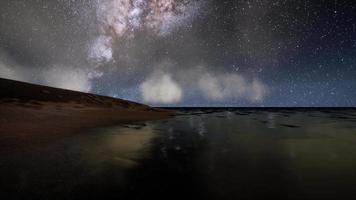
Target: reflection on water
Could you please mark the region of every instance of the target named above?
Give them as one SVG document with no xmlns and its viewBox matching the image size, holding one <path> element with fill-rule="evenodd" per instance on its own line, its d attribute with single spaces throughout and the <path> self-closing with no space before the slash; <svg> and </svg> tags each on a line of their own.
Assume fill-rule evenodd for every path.
<svg viewBox="0 0 356 200">
<path fill-rule="evenodd" d="M 191 110 L 180 110 L 176 117 L 160 121 L 137 124 L 130 124 L 98 129 L 70 137 L 44 145 L 38 145 L 23 149 L 0 151 L 0 176 L 1 196 L 31 199 L 99 198 L 132 199 L 185 199 L 189 198 L 208 199 L 263 199 L 267 198 L 284 199 L 354 199 L 356 194 L 356 110 L 271 110 L 227 109 L 203 110 L 193 109 Z"/>
</svg>

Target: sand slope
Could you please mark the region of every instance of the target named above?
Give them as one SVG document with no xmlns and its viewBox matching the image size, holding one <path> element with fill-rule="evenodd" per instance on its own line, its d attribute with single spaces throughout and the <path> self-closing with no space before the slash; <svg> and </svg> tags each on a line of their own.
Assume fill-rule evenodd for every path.
<svg viewBox="0 0 356 200">
<path fill-rule="evenodd" d="M 81 132 L 90 128 L 117 124 L 122 123 L 149 120 L 159 119 L 171 116 L 170 112 L 164 110 L 152 108 L 148 106 L 129 101 L 91 94 L 37 85 L 5 79 L 0 79 L 0 142 L 1 148 L 10 147 L 49 141 L 53 139 L 70 135 L 77 132 Z"/>
</svg>

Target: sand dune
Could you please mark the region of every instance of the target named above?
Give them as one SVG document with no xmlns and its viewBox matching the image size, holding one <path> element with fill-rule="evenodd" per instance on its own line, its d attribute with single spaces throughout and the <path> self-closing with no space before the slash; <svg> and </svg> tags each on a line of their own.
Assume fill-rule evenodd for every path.
<svg viewBox="0 0 356 200">
<path fill-rule="evenodd" d="M 91 94 L 37 85 L 5 79 L 0 79 L 0 144 L 1 148 L 11 147 L 37 143 L 43 143 L 56 138 L 63 137 L 95 127 L 114 125 L 120 123 L 160 119 L 170 116 L 172 113 L 167 111 L 128 101 L 114 98 Z"/>
</svg>

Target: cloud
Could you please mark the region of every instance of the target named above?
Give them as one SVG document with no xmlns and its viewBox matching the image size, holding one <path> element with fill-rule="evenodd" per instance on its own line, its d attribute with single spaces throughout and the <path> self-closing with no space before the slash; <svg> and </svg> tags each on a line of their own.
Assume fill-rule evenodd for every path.
<svg viewBox="0 0 356 200">
<path fill-rule="evenodd" d="M 7 53 L 0 49 L 0 77 L 3 78 L 15 80 L 21 80 L 23 79 L 23 75 L 19 69 L 19 67 L 17 63 L 11 61 L 11 60 L 7 54 Z"/>
<path fill-rule="evenodd" d="M 156 73 L 152 75 L 140 85 L 140 90 L 142 97 L 145 102 L 152 103 L 157 103 L 166 104 L 175 103 L 179 102 L 182 98 L 183 94 L 182 88 L 180 87 L 178 83 L 173 80 L 170 74 L 164 73 Z"/>
<path fill-rule="evenodd" d="M 0 61 L 0 77 L 3 78 L 15 80 L 21 80 L 21 78 L 19 74 L 14 70 L 6 64 Z"/>
<path fill-rule="evenodd" d="M 258 102 L 262 101 L 268 93 L 268 88 L 265 84 L 260 81 L 256 79 L 255 78 L 250 86 L 250 93 L 248 95 L 251 100 Z"/>
<path fill-rule="evenodd" d="M 84 70 L 80 69 L 69 68 L 64 66 L 63 66 L 58 65 L 54 66 L 48 70 L 43 72 L 42 76 L 43 84 L 50 86 L 59 88 L 72 90 L 85 92 L 89 92 L 91 88 L 91 82 L 89 74 Z"/>
<path fill-rule="evenodd" d="M 140 85 L 140 90 L 143 101 L 147 103 L 160 104 L 167 104 L 178 103 L 184 99 L 196 98 L 198 96 L 211 102 L 220 102 L 246 100 L 250 102 L 258 103 L 262 102 L 267 95 L 269 90 L 267 85 L 257 78 L 248 79 L 245 74 L 229 73 L 222 71 L 214 73 L 205 67 L 201 66 L 186 70 L 180 70 L 176 68 L 162 67 L 157 70 Z M 166 62 L 163 66 L 169 66 Z M 162 65 L 157 65 L 157 68 Z"/>
<path fill-rule="evenodd" d="M 49 65 L 47 69 L 33 69 L 29 67 L 24 65 L 20 65 L 16 62 L 4 51 L 0 49 L 0 77 L 13 80 L 23 81 L 36 84 L 41 84 L 58 88 L 80 91 L 85 92 L 89 92 L 91 88 L 91 80 L 102 76 L 102 73 L 92 69 L 89 70 L 76 67 L 69 67 L 65 65 L 61 65 L 57 64 Z M 36 76 L 34 79 L 34 75 Z"/>
<path fill-rule="evenodd" d="M 208 73 L 204 73 L 198 80 L 198 88 L 204 97 L 209 100 L 216 101 L 234 100 L 245 99 L 255 102 L 259 102 L 263 100 L 267 93 L 267 86 L 260 81 L 256 79 L 255 80 L 249 81 L 241 75 L 237 74 L 229 74 L 225 73 L 212 76 L 214 75 Z"/>
<path fill-rule="evenodd" d="M 0 61 L 0 77 L 8 79 L 28 82 L 37 84 L 41 84 L 58 88 L 66 89 L 85 92 L 89 92 L 91 88 L 91 81 L 92 73 L 87 73 L 86 71 L 79 69 L 75 69 L 62 66 L 55 66 L 47 70 L 42 71 L 38 72 L 37 77 L 35 82 L 31 77 L 31 73 L 23 67 L 13 66 L 9 66 Z"/>
</svg>

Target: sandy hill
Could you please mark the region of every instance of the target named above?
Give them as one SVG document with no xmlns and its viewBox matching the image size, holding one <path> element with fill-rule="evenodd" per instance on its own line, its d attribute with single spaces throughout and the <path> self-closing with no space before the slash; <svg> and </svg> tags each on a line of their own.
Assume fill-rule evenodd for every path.
<svg viewBox="0 0 356 200">
<path fill-rule="evenodd" d="M 80 132 L 86 129 L 123 123 L 159 119 L 167 117 L 172 113 L 164 110 L 157 109 L 141 104 L 124 100 L 103 96 L 67 90 L 32 84 L 0 78 L 0 146 L 11 146 L 36 142 L 42 142 Z"/>
<path fill-rule="evenodd" d="M 23 106 L 36 106 L 48 104 L 62 103 L 92 107 L 112 107 L 132 109 L 139 110 L 149 110 L 153 109 L 148 106 L 120 99 L 86 93 L 56 88 L 32 84 L 12 80 L 4 79 L 0 78 L 0 103 L 10 103 Z"/>
</svg>

